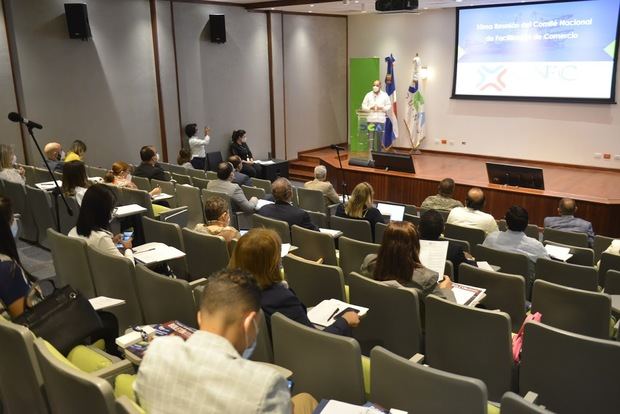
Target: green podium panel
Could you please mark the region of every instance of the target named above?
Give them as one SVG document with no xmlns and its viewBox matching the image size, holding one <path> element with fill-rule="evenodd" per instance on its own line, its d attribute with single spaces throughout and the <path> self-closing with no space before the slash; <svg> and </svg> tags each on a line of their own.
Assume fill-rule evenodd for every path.
<svg viewBox="0 0 620 414">
<path fill-rule="evenodd" d="M 365 123 L 360 124 L 357 111 L 361 108 L 362 102 L 366 94 L 371 90 L 373 81 L 379 79 L 380 73 L 380 60 L 377 56 L 372 58 L 349 58 L 349 134 L 348 138 L 349 152 L 349 158 L 358 158 L 369 159 L 370 151 L 369 144 L 368 133 Z"/>
</svg>

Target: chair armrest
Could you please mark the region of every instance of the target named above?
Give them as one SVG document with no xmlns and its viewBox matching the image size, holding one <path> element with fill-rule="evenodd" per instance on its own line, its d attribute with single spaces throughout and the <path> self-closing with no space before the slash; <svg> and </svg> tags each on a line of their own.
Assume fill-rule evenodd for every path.
<svg viewBox="0 0 620 414">
<path fill-rule="evenodd" d="M 422 364 L 424 363 L 425 357 L 423 354 L 417 353 L 409 359 L 412 362 L 418 364 Z"/>
<path fill-rule="evenodd" d="M 195 288 L 202 285 L 206 284 L 207 280 L 206 278 L 200 278 L 189 282 L 189 284 L 191 288 Z"/>
<path fill-rule="evenodd" d="M 529 402 L 535 405 L 538 398 L 538 394 L 534 392 L 530 391 L 528 391 L 525 396 L 524 399 Z"/>
<path fill-rule="evenodd" d="M 128 360 L 120 360 L 114 363 L 109 366 L 96 371 L 92 373 L 94 375 L 104 379 L 114 385 L 114 381 L 117 376 L 121 374 L 135 374 L 135 369 L 133 364 Z"/>
</svg>

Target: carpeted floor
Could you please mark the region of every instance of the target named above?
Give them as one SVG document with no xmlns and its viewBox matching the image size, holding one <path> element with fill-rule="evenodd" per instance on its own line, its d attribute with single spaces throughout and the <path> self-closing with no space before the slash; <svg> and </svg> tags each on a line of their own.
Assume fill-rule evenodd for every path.
<svg viewBox="0 0 620 414">
<path fill-rule="evenodd" d="M 40 247 L 39 246 L 27 243 L 18 239 L 17 244 L 18 252 L 23 265 L 25 269 L 38 279 L 43 279 L 55 277 L 55 272 L 52 259 L 51 252 Z"/>
</svg>

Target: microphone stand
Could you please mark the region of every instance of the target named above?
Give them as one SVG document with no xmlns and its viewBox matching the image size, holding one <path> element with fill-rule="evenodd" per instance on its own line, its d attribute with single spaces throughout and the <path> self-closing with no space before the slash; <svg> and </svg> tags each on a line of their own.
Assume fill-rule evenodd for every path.
<svg viewBox="0 0 620 414">
<path fill-rule="evenodd" d="M 342 189 L 342 202 L 344 205 L 346 201 L 347 191 L 347 185 L 345 181 L 345 178 L 344 171 L 340 155 L 340 148 L 337 146 L 335 146 L 340 167 L 342 184 L 341 183 Z"/>
<path fill-rule="evenodd" d="M 44 154 L 34 134 L 32 126 L 27 126 L 27 129 L 38 150 L 38 151 L 49 174 L 55 187 L 52 192 L 54 199 L 55 214 L 56 226 L 56 230 L 61 233 L 60 222 L 58 196 L 60 196 L 67 210 L 68 216 L 73 216 L 73 211 L 69 206 L 65 197 L 58 185 L 56 178 L 50 168 L 47 162 Z"/>
</svg>

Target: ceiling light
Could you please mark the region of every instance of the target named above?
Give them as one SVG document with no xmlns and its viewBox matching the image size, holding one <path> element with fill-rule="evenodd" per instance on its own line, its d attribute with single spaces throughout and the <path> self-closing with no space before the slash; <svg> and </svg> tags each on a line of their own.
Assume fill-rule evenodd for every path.
<svg viewBox="0 0 620 414">
<path fill-rule="evenodd" d="M 314 4 L 311 4 L 310 7 L 314 7 Z"/>
</svg>

